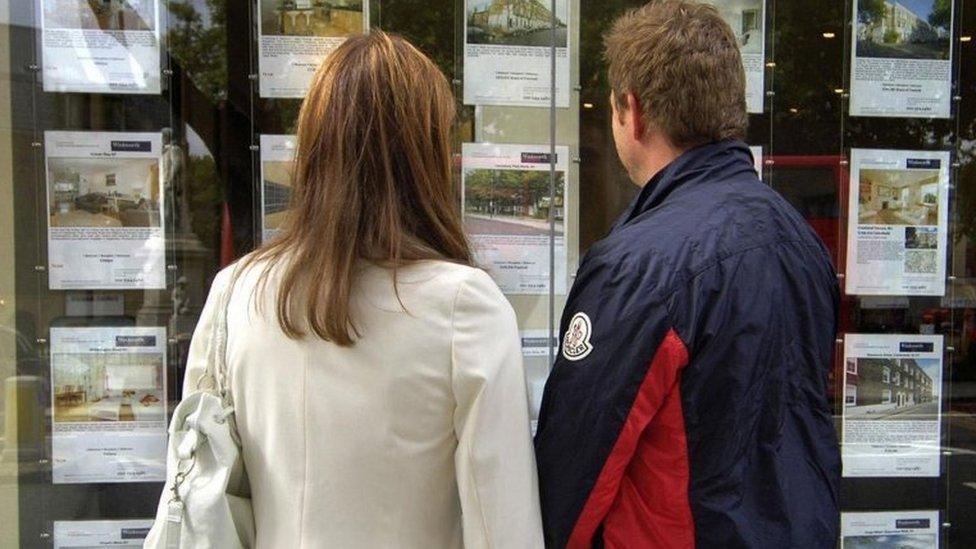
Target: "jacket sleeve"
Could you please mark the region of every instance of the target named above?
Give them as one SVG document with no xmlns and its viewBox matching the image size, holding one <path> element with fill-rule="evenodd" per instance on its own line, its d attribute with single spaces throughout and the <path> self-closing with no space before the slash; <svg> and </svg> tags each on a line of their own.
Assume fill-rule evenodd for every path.
<svg viewBox="0 0 976 549">
<path fill-rule="evenodd" d="M 536 468 L 531 441 L 526 385 L 515 315 L 507 301 L 487 274 L 476 270 L 459 288 L 454 305 L 452 344 L 452 384 L 456 402 L 454 422 L 458 443 L 455 455 L 456 474 L 463 517 L 463 538 L 465 548 L 542 548 L 542 537 Z"/>
<path fill-rule="evenodd" d="M 213 316 L 220 299 L 228 284 L 230 275 L 229 268 L 219 272 L 214 278 L 206 301 L 199 318 L 192 337 L 185 368 L 182 395 L 186 395 L 196 390 L 198 382 L 204 375 L 207 365 L 207 358 L 213 325 Z"/>
<path fill-rule="evenodd" d="M 581 270 L 566 308 L 561 327 L 561 349 L 547 383 L 535 442 L 539 469 L 540 489 L 546 545 L 552 548 L 590 548 L 620 492 L 623 478 L 635 454 L 641 435 L 656 415 L 679 379 L 688 359 L 688 352 L 671 323 L 667 305 L 663 298 L 639 287 L 641 281 L 621 278 L 613 265 Z"/>
</svg>

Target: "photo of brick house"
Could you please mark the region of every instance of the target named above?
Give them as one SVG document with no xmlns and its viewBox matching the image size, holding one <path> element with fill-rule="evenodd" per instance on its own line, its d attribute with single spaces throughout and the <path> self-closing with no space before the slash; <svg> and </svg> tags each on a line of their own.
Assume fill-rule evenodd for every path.
<svg viewBox="0 0 976 549">
<path fill-rule="evenodd" d="M 859 358 L 847 360 L 845 364 L 845 415 L 852 419 L 916 419 L 920 416 L 937 415 L 939 411 L 939 384 L 938 373 L 940 366 L 938 359 L 889 359 Z"/>
</svg>

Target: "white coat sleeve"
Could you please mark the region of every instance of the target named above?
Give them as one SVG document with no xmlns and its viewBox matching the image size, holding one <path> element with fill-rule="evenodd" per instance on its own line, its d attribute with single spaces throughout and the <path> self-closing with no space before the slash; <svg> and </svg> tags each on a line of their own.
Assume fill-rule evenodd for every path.
<svg viewBox="0 0 976 549">
<path fill-rule="evenodd" d="M 226 289 L 231 274 L 230 269 L 224 269 L 216 275 L 212 284 L 206 301 L 192 336 L 185 369 L 182 395 L 187 395 L 196 390 L 198 381 L 204 374 L 207 364 L 207 355 L 213 327 L 213 316 L 221 296 Z"/>
<path fill-rule="evenodd" d="M 517 323 L 512 308 L 489 276 L 481 271 L 475 271 L 460 285 L 454 306 L 452 344 L 452 382 L 456 405 L 454 421 L 458 444 L 455 456 L 456 473 L 463 518 L 463 537 L 465 549 L 494 548 L 542 548 L 543 544 L 536 463 L 531 438 L 527 395 Z"/>
</svg>

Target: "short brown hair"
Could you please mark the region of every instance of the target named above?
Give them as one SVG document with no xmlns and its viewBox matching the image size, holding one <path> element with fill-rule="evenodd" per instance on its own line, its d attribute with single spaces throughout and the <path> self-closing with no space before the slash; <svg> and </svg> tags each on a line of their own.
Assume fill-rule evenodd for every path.
<svg viewBox="0 0 976 549">
<path fill-rule="evenodd" d="M 454 99 L 445 76 L 430 59 L 401 37 L 374 30 L 368 34 L 349 38 L 321 63 L 302 105 L 298 120 L 292 203 L 281 234 L 245 258 L 244 265 L 265 262 L 257 291 L 267 290 L 275 267 L 277 319 L 285 335 L 298 339 L 310 333 L 342 346 L 352 345 L 358 335 L 350 303 L 358 262 L 369 261 L 391 267 L 395 284 L 397 268 L 410 261 L 442 260 L 471 265 L 474 259 L 462 227 L 458 198 L 452 180 L 452 133 L 455 114 Z"/>
<path fill-rule="evenodd" d="M 617 19 L 604 39 L 609 81 L 619 107 L 626 105 L 624 98 L 627 93 L 632 93 L 641 105 L 645 124 L 663 131 L 676 146 L 686 147 L 724 139 L 743 138 L 748 122 L 745 100 L 745 75 L 735 35 L 714 7 L 686 0 L 659 0 L 629 11 Z"/>
</svg>

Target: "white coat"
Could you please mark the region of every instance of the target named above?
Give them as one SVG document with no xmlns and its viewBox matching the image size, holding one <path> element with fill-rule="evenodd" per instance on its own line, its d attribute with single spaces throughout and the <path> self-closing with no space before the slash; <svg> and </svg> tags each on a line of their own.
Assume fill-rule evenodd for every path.
<svg viewBox="0 0 976 549">
<path fill-rule="evenodd" d="M 310 336 L 298 341 L 285 336 L 276 322 L 274 295 L 262 296 L 260 313 L 252 296 L 259 270 L 246 269 L 235 284 L 229 307 L 227 362 L 244 457 L 252 488 L 258 548 L 534 548 L 543 546 L 535 460 L 531 441 L 526 391 L 515 314 L 495 284 L 483 271 L 442 261 L 424 261 L 399 270 L 399 304 L 390 271 L 367 263 L 360 266 L 351 300 L 354 320 L 362 336 L 353 347 L 341 347 Z M 204 369 L 212 308 L 231 277 L 227 268 L 218 275 L 191 344 L 184 387 L 193 387 Z"/>
</svg>

